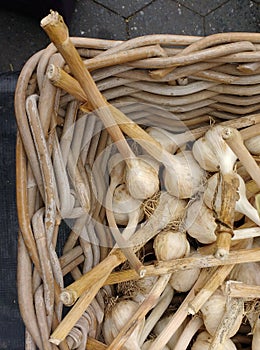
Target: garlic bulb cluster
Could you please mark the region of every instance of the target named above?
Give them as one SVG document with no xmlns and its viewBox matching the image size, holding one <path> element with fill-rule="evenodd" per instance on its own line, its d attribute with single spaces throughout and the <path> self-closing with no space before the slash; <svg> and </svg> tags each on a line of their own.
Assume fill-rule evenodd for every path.
<svg viewBox="0 0 260 350">
<path fill-rule="evenodd" d="M 236 156 L 227 144 L 222 137 L 224 127 L 220 125 L 215 125 L 205 133 L 205 135 L 194 143 L 192 151 L 195 158 L 202 168 L 208 171 L 216 171 L 220 170 L 223 174 L 230 173 L 233 169 L 237 158 Z"/>
<path fill-rule="evenodd" d="M 211 345 L 212 337 L 208 332 L 204 331 L 197 336 L 196 340 L 192 346 L 191 350 L 209 350 Z M 237 349 L 235 345 L 231 339 L 226 339 L 223 344 L 220 345 L 222 346 L 221 349 L 224 350 L 235 350 Z"/>
<path fill-rule="evenodd" d="M 213 337 L 218 327 L 226 309 L 226 297 L 221 290 L 218 289 L 207 301 L 201 308 L 202 315 L 205 327 L 208 333 Z M 243 317 L 243 311 L 237 318 L 231 329 L 229 329 L 228 338 L 230 338 L 236 334 L 241 324 Z"/>
<path fill-rule="evenodd" d="M 102 333 L 104 337 L 106 344 L 111 344 L 114 339 L 126 323 L 133 315 L 139 307 L 139 304 L 131 300 L 121 300 L 109 309 L 105 316 L 102 329 Z M 139 339 L 139 335 L 143 327 L 144 322 L 140 322 L 132 333 L 131 335 L 122 348 L 122 349 L 127 350 L 136 350 L 140 348 L 138 343 Z"/>
<path fill-rule="evenodd" d="M 190 198 L 197 193 L 203 190 L 206 175 L 205 172 L 199 165 L 193 156 L 191 151 L 183 151 L 173 156 L 175 161 L 172 163 L 166 164 L 163 174 L 163 179 L 164 185 L 168 193 L 181 199 Z"/>
<path fill-rule="evenodd" d="M 186 234 L 178 231 L 171 230 L 167 230 L 159 233 L 156 237 L 154 241 L 154 249 L 157 260 L 161 260 L 164 261 L 181 258 L 189 254 L 190 248 L 189 242 L 186 237 Z"/>
</svg>

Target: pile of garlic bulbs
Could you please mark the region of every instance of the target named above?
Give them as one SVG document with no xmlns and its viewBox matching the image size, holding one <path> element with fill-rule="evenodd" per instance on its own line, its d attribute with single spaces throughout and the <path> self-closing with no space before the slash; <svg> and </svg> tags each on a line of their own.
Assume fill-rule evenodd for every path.
<svg viewBox="0 0 260 350">
<path fill-rule="evenodd" d="M 145 152 L 137 156 L 146 164 L 145 172 L 139 173 L 138 167 L 129 176 L 129 170 L 123 166 L 124 161 L 118 153 L 112 155 L 109 162 L 110 184 L 112 191 L 112 210 L 117 225 L 125 239 L 129 240 L 140 227 L 146 227 L 155 232 L 137 254 L 145 266 L 185 258 L 191 258 L 203 250 L 212 252 L 217 238 L 216 233 L 221 205 L 221 189 L 223 175 L 232 174 L 237 177 L 239 185 L 236 192 L 236 201 L 234 217 L 234 228 L 239 232 L 240 227 L 260 227 L 260 218 L 253 201 L 254 197 L 247 189 L 248 175 L 247 171 L 238 171 L 243 168 L 236 155 L 223 139 L 224 127 L 220 125 L 214 125 L 202 137 L 192 142 L 187 142 L 180 134 L 176 135 L 157 127 L 149 127 L 146 131 L 159 143 L 163 150 L 161 162 Z M 123 327 L 134 318 L 136 313 L 160 285 L 162 276 L 146 276 L 142 279 L 119 283 L 115 288 L 115 305 L 108 308 L 102 328 L 103 341 L 113 349 L 113 341 L 121 335 L 128 339 L 120 345 L 122 349 L 160 349 L 181 350 L 248 349 L 251 345 L 253 350 L 257 350 L 256 339 L 259 335 L 259 321 L 248 321 L 245 307 L 251 300 L 240 300 L 235 319 L 228 315 L 229 298 L 225 292 L 225 282 L 231 279 L 260 286 L 260 279 L 255 277 L 260 267 L 258 262 L 246 264 L 238 264 L 226 277 L 221 285 L 210 293 L 195 316 L 187 314 L 176 331 L 171 335 L 167 335 L 167 341 L 162 340 L 176 311 L 190 294 L 203 274 L 203 268 L 180 269 L 164 275 L 164 287 L 145 311 L 142 317 L 137 319 L 134 329 L 130 336 L 122 332 Z M 155 209 L 160 198 L 165 194 L 175 199 L 172 218 L 165 222 L 162 217 L 171 204 L 168 200 L 163 208 L 157 213 Z M 260 242 L 250 236 L 242 241 L 242 247 L 251 248 Z M 144 195 L 141 188 L 135 186 L 133 175 L 143 178 Z M 146 182 L 150 175 L 154 184 L 148 196 Z M 247 141 L 246 145 L 251 153 L 256 138 Z M 231 252 L 235 247 L 235 240 L 231 244 Z M 224 329 L 224 321 L 231 329 Z M 247 270 L 251 277 L 246 278 Z M 260 309 L 253 312 L 260 314 Z M 126 264 L 120 267 L 125 270 Z M 254 194 L 260 191 L 259 187 Z"/>
</svg>

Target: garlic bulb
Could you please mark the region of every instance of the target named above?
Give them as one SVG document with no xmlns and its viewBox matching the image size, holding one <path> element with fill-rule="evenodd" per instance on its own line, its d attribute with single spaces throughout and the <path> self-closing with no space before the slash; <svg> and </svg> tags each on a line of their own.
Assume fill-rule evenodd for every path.
<svg viewBox="0 0 260 350">
<path fill-rule="evenodd" d="M 152 339 L 147 341 L 146 341 L 141 348 L 141 350 L 149 350 L 151 345 L 152 345 L 153 341 Z M 171 349 L 167 346 L 165 346 L 161 349 L 164 350 L 169 350 Z"/>
<path fill-rule="evenodd" d="M 158 167 L 158 163 L 153 161 L 151 157 L 145 156 L 141 157 L 131 158 L 127 160 L 127 166 L 125 169 L 125 182 L 128 190 L 132 197 L 143 200 L 148 198 L 155 194 L 159 189 Z"/>
<path fill-rule="evenodd" d="M 191 350 L 209 350 L 212 339 L 211 335 L 205 331 L 203 331 L 197 336 L 196 340 L 192 346 Z M 221 348 L 223 350 L 236 350 L 236 346 L 235 345 L 230 338 L 224 341 Z"/>
<path fill-rule="evenodd" d="M 127 190 L 126 185 L 122 184 L 117 187 L 116 188 L 113 195 L 112 204 L 113 211 L 116 222 L 119 225 L 127 225 L 129 221 L 129 216 L 134 213 L 136 212 L 140 221 L 143 217 L 143 211 L 141 207 L 142 201 L 137 199 L 133 198 Z"/>
<path fill-rule="evenodd" d="M 216 173 L 208 179 L 206 187 L 204 194 L 204 201 L 208 207 L 212 209 L 214 204 L 214 210 L 219 214 L 221 207 L 221 178 L 219 182 L 219 175 L 220 174 Z M 246 194 L 246 187 L 244 181 L 241 176 L 237 174 L 239 181 L 238 195 L 238 199 L 236 202 L 235 209 L 236 211 L 245 215 L 259 226 L 260 226 L 260 219 L 257 210 L 251 205 L 247 199 Z M 235 219 L 237 220 L 239 219 L 239 215 L 236 215 Z"/>
<path fill-rule="evenodd" d="M 194 157 L 202 168 L 210 172 L 217 172 L 219 169 L 219 164 L 217 159 L 216 158 L 214 153 L 207 142 L 205 138 L 206 137 L 202 137 L 197 140 L 194 143 L 192 148 L 192 152 Z"/>
<path fill-rule="evenodd" d="M 184 227 L 189 235 L 193 237 L 203 244 L 207 244 L 212 243 L 216 240 L 215 230 L 217 226 L 214 215 L 213 211 L 207 207 L 204 203 L 202 197 L 196 200 L 187 208 L 186 215 L 184 222 Z"/>
<path fill-rule="evenodd" d="M 106 344 L 111 344 L 114 339 L 118 334 L 123 327 L 133 315 L 139 307 L 139 304 L 131 300 L 122 300 L 113 305 L 106 314 L 104 319 L 102 331 Z M 139 339 L 139 335 L 144 325 L 144 319 L 143 322 L 140 322 L 132 333 L 131 335 L 122 348 L 122 349 L 127 350 L 135 350 L 139 349 L 138 341 Z"/>
<path fill-rule="evenodd" d="M 170 316 L 165 316 L 160 319 L 157 323 L 153 330 L 153 333 L 157 336 L 159 336 L 163 331 L 172 318 L 172 315 L 168 315 Z M 174 348 L 177 343 L 179 338 L 183 331 L 185 327 L 187 322 L 183 322 L 183 323 L 177 330 L 170 339 L 167 344 L 167 345 L 170 349 L 174 349 Z"/>
<path fill-rule="evenodd" d="M 206 302 L 201 309 L 203 319 L 205 327 L 207 331 L 210 335 L 214 336 L 220 322 L 225 312 L 226 308 L 226 297 L 221 290 L 218 289 Z M 236 334 L 241 324 L 243 317 L 243 311 L 237 318 L 233 326 L 229 331 L 228 338 L 230 338 Z"/>
<path fill-rule="evenodd" d="M 176 161 L 171 164 L 166 165 L 163 174 L 163 179 L 165 187 L 168 193 L 182 199 L 190 198 L 200 191 L 202 191 L 205 179 L 205 172 L 199 165 L 193 156 L 191 151 L 183 151 L 173 156 Z"/>
<path fill-rule="evenodd" d="M 187 234 L 172 230 L 169 230 L 160 232 L 155 238 L 153 246 L 157 260 L 167 261 L 168 260 L 181 258 L 189 254 L 190 248 L 189 242 L 187 240 L 186 235 Z"/>
<path fill-rule="evenodd" d="M 198 140 L 193 144 L 194 150 L 193 155 L 203 169 L 206 163 L 206 168 L 211 169 L 215 172 L 217 168 L 224 174 L 229 173 L 232 171 L 237 158 L 236 156 L 221 136 L 224 130 L 224 127 L 220 125 L 215 125 L 205 133 L 203 140 Z M 216 161 L 215 163 L 214 156 Z"/>
<path fill-rule="evenodd" d="M 178 292 L 188 292 L 193 286 L 197 280 L 199 276 L 200 272 L 200 268 L 191 268 L 193 269 L 185 270 L 180 270 L 172 273 L 169 283 L 173 289 L 177 291 Z"/>
<path fill-rule="evenodd" d="M 251 153 L 255 155 L 260 155 L 260 135 L 259 135 L 252 137 L 244 141 L 245 146 L 246 146 L 250 153 Z"/>
<path fill-rule="evenodd" d="M 163 148 L 172 154 L 176 152 L 178 148 L 179 148 L 183 145 L 188 141 L 190 141 L 190 134 L 181 133 L 179 134 L 174 134 L 164 129 L 157 127 L 150 127 L 146 129 L 146 132 L 162 145 Z"/>
<path fill-rule="evenodd" d="M 260 286 L 260 265 L 256 262 L 247 262 L 249 263 L 244 263 L 235 265 L 229 276 L 229 279 L 232 280 L 239 281 L 249 285 L 256 285 Z"/>
</svg>

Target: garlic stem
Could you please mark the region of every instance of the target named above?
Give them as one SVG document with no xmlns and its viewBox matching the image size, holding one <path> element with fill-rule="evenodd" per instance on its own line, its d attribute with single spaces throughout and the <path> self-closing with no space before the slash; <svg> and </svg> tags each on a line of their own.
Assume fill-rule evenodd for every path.
<svg viewBox="0 0 260 350">
<path fill-rule="evenodd" d="M 252 179 L 256 182 L 259 188 L 260 188 L 260 170 L 256 162 L 245 146 L 242 139 L 241 135 L 238 130 L 230 127 L 229 128 L 225 128 L 223 131 L 223 138 L 232 150 L 240 160 L 243 165 L 250 175 Z"/>
<path fill-rule="evenodd" d="M 170 132 L 164 129 L 157 127 L 150 127 L 145 131 L 150 135 L 164 147 L 168 152 L 172 154 L 176 152 L 178 148 L 179 148 L 183 145 L 189 141 L 193 140 L 192 132 L 188 133 L 188 132 L 176 134 Z"/>
<path fill-rule="evenodd" d="M 186 326 L 179 339 L 178 340 L 177 344 L 175 345 L 174 350 L 186 350 L 191 340 L 198 330 L 202 327 L 203 323 L 202 318 L 197 315 L 195 315 L 189 322 Z"/>
<path fill-rule="evenodd" d="M 173 297 L 174 292 L 172 288 L 168 285 L 167 285 L 158 302 L 148 317 L 145 322 L 145 324 L 140 336 L 140 342 L 139 340 L 140 345 L 142 345 L 152 330 L 163 314 L 171 302 Z"/>
</svg>

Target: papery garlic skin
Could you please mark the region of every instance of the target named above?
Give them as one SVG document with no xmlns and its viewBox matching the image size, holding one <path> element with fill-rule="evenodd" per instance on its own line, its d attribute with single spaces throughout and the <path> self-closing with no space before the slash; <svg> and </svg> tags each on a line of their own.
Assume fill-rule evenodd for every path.
<svg viewBox="0 0 260 350">
<path fill-rule="evenodd" d="M 199 276 L 200 272 L 200 268 L 191 268 L 193 269 L 185 270 L 180 270 L 172 273 L 169 283 L 173 289 L 177 291 L 178 292 L 188 292 L 193 286 L 197 280 Z"/>
<path fill-rule="evenodd" d="M 170 321 L 172 317 L 172 315 L 168 315 L 170 316 L 165 316 L 160 319 L 157 323 L 153 330 L 153 333 L 157 336 L 159 336 L 163 331 L 167 325 Z M 183 331 L 185 327 L 187 322 L 183 322 L 182 324 L 173 335 L 168 342 L 167 345 L 170 349 L 174 349 L 174 348 L 177 343 L 179 338 Z"/>
<path fill-rule="evenodd" d="M 145 342 L 141 348 L 141 350 L 149 350 L 153 342 L 153 340 L 149 340 Z M 167 346 L 165 346 L 161 349 L 164 350 L 169 350 L 171 349 Z"/>
<path fill-rule="evenodd" d="M 192 203 L 186 210 L 186 215 L 184 221 L 184 227 L 188 234 L 192 237 L 196 239 L 201 243 L 205 244 L 209 244 L 215 242 L 216 238 L 215 231 L 217 226 L 214 215 L 213 211 L 207 207 L 204 203 L 202 198 L 199 198 Z"/>
<path fill-rule="evenodd" d="M 141 207 L 142 201 L 134 198 L 129 193 L 125 184 L 121 184 L 115 189 L 112 200 L 112 207 L 116 223 L 119 225 L 127 225 L 127 224 L 129 220 L 129 215 L 134 212 L 138 212 L 139 217 L 139 221 L 141 221 L 142 220 L 144 215 L 143 211 Z"/>
<path fill-rule="evenodd" d="M 201 309 L 203 321 L 206 329 L 208 333 L 213 337 L 217 329 L 226 310 L 226 306 L 227 298 L 223 293 L 223 292 L 218 289 L 204 304 Z M 242 322 L 243 316 L 243 312 L 237 317 L 237 318 L 233 326 L 229 331 L 227 337 L 230 338 L 236 334 Z"/>
<path fill-rule="evenodd" d="M 259 263 L 255 262 L 250 262 L 248 263 L 244 263 L 235 265 L 229 276 L 229 279 L 232 280 L 239 281 L 249 285 L 256 285 L 260 286 L 260 267 Z"/>
<path fill-rule="evenodd" d="M 222 174 L 226 174 L 232 172 L 234 167 L 234 165 L 237 159 L 237 157 L 231 149 L 224 140 L 222 136 L 225 129 L 226 128 L 220 125 L 215 125 L 205 133 L 204 138 L 205 136 L 205 140 L 210 148 L 214 154 L 218 162 L 220 171 Z"/>
<path fill-rule="evenodd" d="M 111 344 L 114 339 L 120 331 L 129 320 L 134 314 L 138 310 L 139 304 L 133 301 L 128 299 L 129 300 L 122 300 L 118 302 L 106 313 L 103 324 L 102 329 L 102 333 L 104 337 L 106 344 Z M 139 349 L 138 341 L 139 339 L 139 335 L 144 325 L 144 319 L 142 323 L 141 321 L 134 330 L 131 335 L 122 348 L 122 349 L 127 350 L 134 350 Z"/>
<path fill-rule="evenodd" d="M 245 146 L 246 146 L 250 153 L 254 154 L 255 155 L 260 155 L 260 135 L 256 135 L 256 136 L 250 138 L 244 141 Z"/>
<path fill-rule="evenodd" d="M 125 181 L 127 188 L 129 192 L 134 198 L 142 200 L 152 197 L 159 189 L 158 163 L 151 161 L 151 157 L 142 157 L 132 158 L 127 160 L 127 166 L 125 170 Z"/>
<path fill-rule="evenodd" d="M 171 164 L 165 166 L 163 173 L 163 179 L 164 185 L 168 193 L 179 198 L 184 199 L 193 197 L 197 193 L 203 190 L 203 186 L 205 181 L 206 173 L 199 165 L 193 156 L 191 151 L 183 151 L 173 156 L 176 161 Z"/>
<path fill-rule="evenodd" d="M 217 172 L 219 169 L 219 163 L 215 155 L 210 146 L 205 138 L 206 137 L 202 137 L 197 140 L 194 143 L 192 148 L 192 152 L 194 157 L 201 167 L 202 168 L 207 171 L 212 172 Z"/>
<path fill-rule="evenodd" d="M 209 350 L 212 339 L 211 335 L 208 332 L 204 331 L 197 336 L 197 337 L 193 345 L 192 346 L 191 350 Z M 222 345 L 221 350 L 235 350 L 237 349 L 235 345 L 231 339 L 226 339 Z"/>
<path fill-rule="evenodd" d="M 168 260 L 181 258 L 189 254 L 190 248 L 189 242 L 187 241 L 186 234 L 178 231 L 170 230 L 160 232 L 155 238 L 153 246 L 157 260 L 167 261 Z"/>
</svg>

